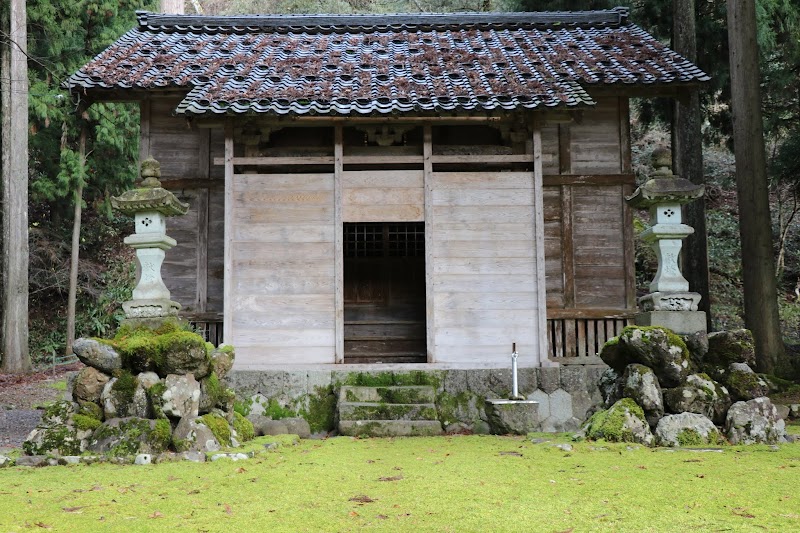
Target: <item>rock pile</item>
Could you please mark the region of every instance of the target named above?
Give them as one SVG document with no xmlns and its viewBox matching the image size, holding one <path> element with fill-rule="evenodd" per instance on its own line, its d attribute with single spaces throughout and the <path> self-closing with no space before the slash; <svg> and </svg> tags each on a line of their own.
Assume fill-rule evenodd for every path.
<svg viewBox="0 0 800 533">
<path fill-rule="evenodd" d="M 718 444 L 726 440 L 733 444 L 774 443 L 785 440 L 784 422 L 766 395 L 769 390 L 768 384 L 752 370 L 755 360 L 753 340 L 748 329 L 680 337 L 664 327 L 631 327 L 624 328 L 620 336 L 607 342 L 599 355 L 609 367 L 600 382 L 606 409 L 594 414 L 582 428 L 580 435 L 590 438 L 673 446 Z"/>
<path fill-rule="evenodd" d="M 234 446 L 253 437 L 253 425 L 233 409 L 234 393 L 221 382 L 234 364 L 234 350 L 227 346 L 215 348 L 175 318 L 123 326 L 112 340 L 77 339 L 73 351 L 86 366 L 75 378 L 71 401 L 58 402 L 46 411 L 40 425 L 30 434 L 22 448 L 27 455 L 75 456 L 86 451 L 116 455 L 152 454 L 171 449 L 175 451 L 216 451 L 222 446 Z"/>
</svg>

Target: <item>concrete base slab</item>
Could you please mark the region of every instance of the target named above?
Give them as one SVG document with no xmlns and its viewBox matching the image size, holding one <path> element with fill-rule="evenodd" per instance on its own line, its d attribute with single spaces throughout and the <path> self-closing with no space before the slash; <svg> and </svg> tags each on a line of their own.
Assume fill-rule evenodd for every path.
<svg viewBox="0 0 800 533">
<path fill-rule="evenodd" d="M 492 433 L 497 434 L 512 434 L 525 435 L 530 432 L 538 430 L 539 425 L 538 402 L 534 400 L 520 400 L 486 399 L 486 413 Z"/>
<path fill-rule="evenodd" d="M 343 435 L 354 436 L 386 437 L 407 436 L 435 436 L 443 434 L 441 423 L 437 421 L 419 420 L 384 420 L 352 421 L 342 420 L 339 424 L 339 433 Z"/>
<path fill-rule="evenodd" d="M 706 325 L 706 316 L 705 312 L 699 311 L 650 311 L 635 315 L 634 319 L 636 326 L 659 326 L 667 328 L 679 334 L 692 334 L 700 331 L 704 332 L 707 330 Z"/>
</svg>

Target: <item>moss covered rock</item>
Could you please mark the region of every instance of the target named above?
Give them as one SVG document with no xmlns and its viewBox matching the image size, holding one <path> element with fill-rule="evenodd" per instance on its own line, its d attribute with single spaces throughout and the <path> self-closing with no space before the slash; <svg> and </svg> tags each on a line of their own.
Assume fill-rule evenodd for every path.
<svg viewBox="0 0 800 533">
<path fill-rule="evenodd" d="M 204 414 L 208 413 L 215 408 L 219 408 L 225 411 L 232 411 L 235 398 L 235 394 L 220 381 L 214 371 L 210 375 L 200 381 L 199 414 Z"/>
<path fill-rule="evenodd" d="M 218 451 L 221 447 L 220 443 L 211 430 L 203 421 L 200 417 L 184 417 L 178 423 L 172 435 L 172 441 L 175 451 L 180 452 L 192 451 L 199 452 Z"/>
<path fill-rule="evenodd" d="M 656 441 L 658 445 L 671 447 L 715 445 L 725 442 L 716 427 L 710 419 L 703 415 L 695 413 L 682 413 L 663 416 L 656 428 Z"/>
<path fill-rule="evenodd" d="M 96 453 L 104 453 L 115 456 L 124 456 L 142 453 L 160 453 L 168 449 L 171 441 L 171 428 L 167 421 L 146 419 L 135 417 L 126 417 L 107 420 L 93 432 L 88 449 Z"/>
<path fill-rule="evenodd" d="M 785 423 L 780 417 L 775 407 L 767 397 L 760 397 L 752 400 L 736 402 L 729 409 L 725 424 L 725 433 L 731 444 L 748 444 L 761 443 L 774 444 L 785 440 Z"/>
<path fill-rule="evenodd" d="M 99 403 L 103 389 L 112 377 L 92 367 L 87 366 L 78 373 L 74 382 L 73 395 L 73 399 L 78 402 L 86 402 Z"/>
<path fill-rule="evenodd" d="M 222 345 L 210 352 L 210 361 L 212 368 L 212 372 L 216 374 L 219 379 L 224 379 L 233 366 L 235 358 L 235 352 L 233 346 L 229 345 Z"/>
<path fill-rule="evenodd" d="M 726 369 L 731 363 L 743 363 L 753 367 L 755 364 L 755 354 L 754 341 L 751 332 L 746 329 L 739 329 L 712 333 L 708 335 L 708 351 L 703 361 L 705 366 Z"/>
<path fill-rule="evenodd" d="M 601 351 L 600 356 L 608 365 L 621 374 L 629 364 L 640 364 L 652 368 L 663 387 L 674 387 L 679 385 L 687 376 L 696 371 L 696 367 L 683 340 L 677 335 L 666 328 L 651 326 L 629 326 L 624 328 L 618 339 L 607 342 Z"/>
<path fill-rule="evenodd" d="M 650 446 L 654 443 L 654 438 L 641 407 L 629 398 L 623 398 L 606 410 L 595 413 L 584 426 L 581 432 L 587 438 L 593 440 L 605 440 L 611 442 L 632 442 Z"/>
<path fill-rule="evenodd" d="M 171 374 L 184 374 L 191 373 L 198 379 L 207 376 L 211 369 L 211 358 L 204 339 L 196 333 L 186 330 L 178 321 L 167 321 L 155 329 L 143 326 L 134 328 L 122 327 L 112 341 L 106 341 L 122 356 L 123 366 L 134 372 L 156 371 L 161 378 Z"/>
<path fill-rule="evenodd" d="M 765 396 L 769 393 L 769 385 L 755 373 L 747 364 L 741 363 L 733 363 L 729 365 L 727 372 L 721 374 L 721 380 L 729 391 L 733 401 L 745 401 Z"/>
<path fill-rule="evenodd" d="M 129 372 L 125 371 L 118 372 L 117 376 L 107 382 L 101 394 L 101 401 L 105 419 L 128 417 L 131 414 L 132 402 L 138 383 L 136 377 Z"/>
<path fill-rule="evenodd" d="M 172 418 L 196 417 L 199 413 L 200 385 L 190 373 L 185 375 L 168 375 L 164 380 L 164 391 L 162 395 L 160 408 L 165 415 Z"/>
<path fill-rule="evenodd" d="M 106 342 L 97 339 L 79 338 L 73 343 L 73 351 L 81 362 L 102 372 L 109 375 L 123 367 L 123 361 L 121 356 L 114 348 Z"/>
<path fill-rule="evenodd" d="M 30 455 L 50 455 L 54 456 L 77 455 L 86 450 L 92 430 L 84 426 L 94 424 L 83 419 L 79 419 L 81 423 L 79 428 L 73 420 L 79 409 L 77 402 L 61 401 L 53 404 L 46 409 L 40 423 L 28 436 L 22 447 L 25 454 Z"/>
<path fill-rule="evenodd" d="M 678 387 L 662 391 L 667 411 L 675 414 L 687 412 L 703 415 L 719 425 L 723 424 L 728 410 L 731 404 L 730 394 L 724 386 L 711 379 L 707 374 L 693 374 L 688 377 L 685 383 Z"/>
<path fill-rule="evenodd" d="M 641 407 L 650 426 L 655 427 L 659 420 L 664 414 L 664 402 L 659 381 L 652 369 L 641 364 L 631 364 L 626 367 L 622 380 L 623 388 L 623 396 L 632 399 Z"/>
</svg>

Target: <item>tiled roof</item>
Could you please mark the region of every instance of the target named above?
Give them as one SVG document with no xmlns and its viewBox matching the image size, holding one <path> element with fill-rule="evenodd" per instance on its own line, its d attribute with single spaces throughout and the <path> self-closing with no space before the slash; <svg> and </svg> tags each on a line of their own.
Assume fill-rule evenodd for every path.
<svg viewBox="0 0 800 533">
<path fill-rule="evenodd" d="M 87 91 L 99 97 L 107 90 L 152 90 L 184 88 L 189 92 L 176 111 L 188 115 L 262 113 L 343 115 L 364 114 L 510 110 L 523 108 L 592 106 L 586 87 L 623 85 L 652 86 L 694 83 L 709 80 L 702 71 L 626 20 L 628 11 L 618 8 L 614 10 L 567 13 L 496 13 L 373 15 L 262 15 L 226 17 L 138 14 L 140 24 L 70 77 L 66 84 L 72 91 Z"/>
</svg>

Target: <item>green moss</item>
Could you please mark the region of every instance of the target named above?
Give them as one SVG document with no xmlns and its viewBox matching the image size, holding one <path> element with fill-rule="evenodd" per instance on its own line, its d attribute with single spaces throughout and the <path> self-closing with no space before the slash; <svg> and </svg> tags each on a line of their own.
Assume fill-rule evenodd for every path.
<svg viewBox="0 0 800 533">
<path fill-rule="evenodd" d="M 642 341 L 646 344 L 650 344 L 650 335 L 648 334 L 658 331 L 664 333 L 667 339 L 669 345 L 672 345 L 680 347 L 682 351 L 682 356 L 684 360 L 689 360 L 690 354 L 687 345 L 681 337 L 670 329 L 660 326 L 626 326 L 622 331 L 620 336 L 626 335 L 629 336 L 633 334 L 633 331 L 638 330 L 642 332 Z"/>
<path fill-rule="evenodd" d="M 281 406 L 275 398 L 270 398 L 265 408 L 265 416 L 275 420 L 286 418 L 291 418 L 297 416 L 297 413 L 288 408 Z"/>
<path fill-rule="evenodd" d="M 225 409 L 229 407 L 229 403 L 235 399 L 235 395 L 233 391 L 225 387 L 220 381 L 215 372 L 212 372 L 208 377 L 204 379 L 204 388 L 212 406 L 217 406 Z"/>
<path fill-rule="evenodd" d="M 64 401 L 59 401 L 47 406 L 42 416 L 42 420 L 45 422 L 60 423 L 66 423 L 73 411 L 73 405 L 70 401 L 62 400 Z"/>
<path fill-rule="evenodd" d="M 111 388 L 111 393 L 119 410 L 119 414 L 124 416 L 128 407 L 132 401 L 138 382 L 137 378 L 126 369 L 117 373 L 117 379 L 113 384 Z"/>
<path fill-rule="evenodd" d="M 383 402 L 390 403 L 410 404 L 411 403 L 427 403 L 421 396 L 420 389 L 414 388 L 401 388 L 377 387 L 377 393 Z"/>
<path fill-rule="evenodd" d="M 253 402 L 252 398 L 248 398 L 241 400 L 236 400 L 234 403 L 234 412 L 246 417 L 250 414 Z"/>
<path fill-rule="evenodd" d="M 150 433 L 148 440 L 154 451 L 160 452 L 166 450 L 170 445 L 172 438 L 172 428 L 170 422 L 166 419 L 160 419 L 156 421 L 154 429 Z"/>
<path fill-rule="evenodd" d="M 66 425 L 60 425 L 47 428 L 43 430 L 44 434 L 40 446 L 30 441 L 24 441 L 22 448 L 26 455 L 42 455 L 54 453 L 61 455 L 78 455 L 81 453 L 80 448 L 80 442 L 77 438 L 75 430 Z"/>
<path fill-rule="evenodd" d="M 253 439 L 255 435 L 255 431 L 252 423 L 239 413 L 234 412 L 234 419 L 233 426 L 237 434 L 240 441 L 243 442 L 249 441 Z"/>
<path fill-rule="evenodd" d="M 224 345 L 220 345 L 217 349 L 217 350 L 227 354 L 233 354 L 235 350 L 233 346 L 231 345 L 226 344 Z"/>
<path fill-rule="evenodd" d="M 443 392 L 437 395 L 436 399 L 437 415 L 439 421 L 444 425 L 448 425 L 462 418 L 459 414 L 465 412 L 469 412 L 470 404 L 474 401 L 475 395 L 466 391 L 462 391 L 455 395 L 448 392 Z"/>
<path fill-rule="evenodd" d="M 230 427 L 226 419 L 216 414 L 207 414 L 200 417 L 203 424 L 207 426 L 220 444 L 223 446 L 231 446 L 231 436 Z"/>
<path fill-rule="evenodd" d="M 437 388 L 441 381 L 440 373 L 432 371 L 412 371 L 399 373 L 389 372 L 365 373 L 361 372 L 348 374 L 342 385 L 378 387 L 422 385 L 432 386 Z"/>
<path fill-rule="evenodd" d="M 164 404 L 163 396 L 167 389 L 166 385 L 163 381 L 159 381 L 146 390 L 149 402 L 152 407 L 155 418 L 162 419 L 168 418 L 163 411 L 163 402 Z"/>
<path fill-rule="evenodd" d="M 718 431 L 714 430 L 709 432 L 707 438 L 705 438 L 696 430 L 692 428 L 686 428 L 680 431 L 676 437 L 678 443 L 680 447 L 691 446 L 716 445 L 725 442 Z"/>
<path fill-rule="evenodd" d="M 623 398 L 607 410 L 600 411 L 594 414 L 587 423 L 587 427 L 586 436 L 591 440 L 604 440 L 612 442 L 634 442 L 634 435 L 624 427 L 627 412 L 640 419 L 645 420 L 644 412 L 640 406 L 633 400 L 629 398 Z"/>
<path fill-rule="evenodd" d="M 101 421 L 103 420 L 103 411 L 100 406 L 93 402 L 83 401 L 79 401 L 80 408 L 78 414 L 80 414 Z"/>
<path fill-rule="evenodd" d="M 761 387 L 757 374 L 743 371 L 734 371 L 729 376 L 728 380 L 731 387 L 733 389 L 739 394 L 755 390 Z"/>
<path fill-rule="evenodd" d="M 120 328 L 114 339 L 108 342 L 121 356 L 125 367 L 140 370 L 158 370 L 164 367 L 168 354 L 175 351 L 185 351 L 201 347 L 206 351 L 206 341 L 198 334 L 183 328 L 181 324 L 174 321 L 168 321 L 155 330 L 142 326 L 136 328 L 124 327 Z"/>
<path fill-rule="evenodd" d="M 335 414 L 337 402 L 336 397 L 333 391 L 333 386 L 330 385 L 322 387 L 316 387 L 314 394 L 309 395 L 308 400 L 308 410 L 301 410 L 301 416 L 309 423 L 311 432 L 329 431 L 333 430 L 335 426 Z"/>
<path fill-rule="evenodd" d="M 615 346 L 619 344 L 620 336 L 615 336 L 617 337 L 613 337 L 607 341 L 604 345 L 604 347 L 607 346 Z"/>
<path fill-rule="evenodd" d="M 101 425 L 101 421 L 96 418 L 90 416 L 79 414 L 73 415 L 73 422 L 75 426 L 78 430 L 85 431 L 90 430 L 92 431 L 96 429 Z"/>
</svg>

